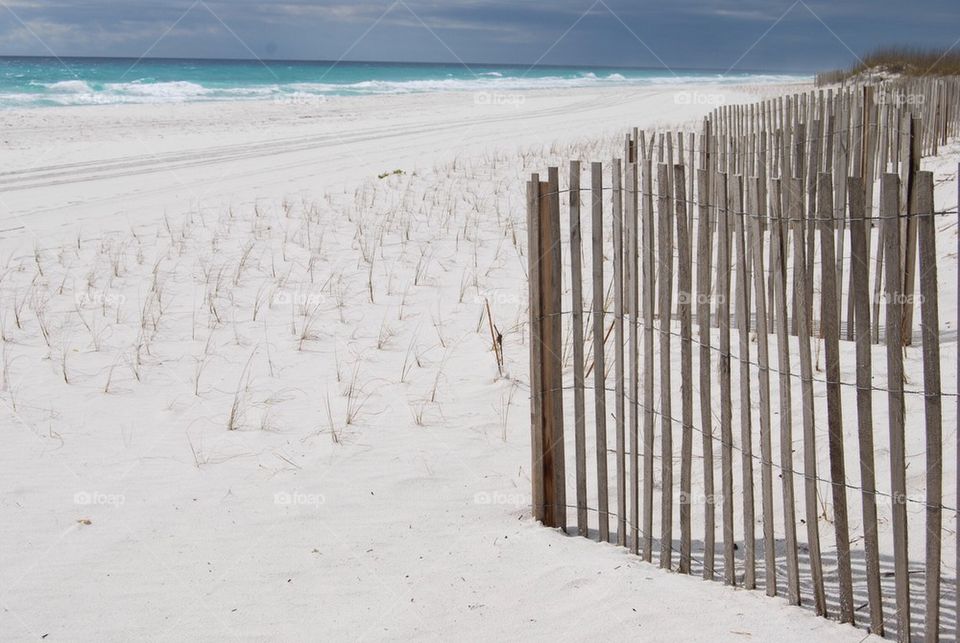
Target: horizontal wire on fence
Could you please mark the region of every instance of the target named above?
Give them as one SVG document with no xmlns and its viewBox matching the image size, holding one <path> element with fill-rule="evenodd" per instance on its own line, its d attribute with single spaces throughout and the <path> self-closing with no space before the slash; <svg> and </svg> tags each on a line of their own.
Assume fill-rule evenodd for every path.
<svg viewBox="0 0 960 643">
<path fill-rule="evenodd" d="M 954 214 L 958 212 L 957 207 L 925 213 L 908 213 L 886 216 L 856 217 L 838 217 L 820 218 L 816 215 L 800 218 L 783 216 L 777 217 L 767 214 L 740 212 L 733 211 L 727 206 L 688 200 L 678 200 L 671 196 L 667 196 L 669 200 L 675 204 L 691 205 L 712 210 L 725 210 L 728 217 L 744 217 L 773 223 L 777 222 L 794 223 L 807 223 L 811 225 L 822 225 L 834 222 L 877 221 L 881 222 L 886 219 L 907 219 Z M 633 191 L 622 188 L 617 191 L 626 194 L 636 194 L 641 197 L 660 197 L 660 193 L 650 193 L 638 191 Z M 567 189 L 558 191 L 543 192 L 540 198 L 568 194 L 574 191 Z M 595 192 L 591 188 L 580 188 L 579 193 L 588 193 Z M 602 187 L 603 192 L 614 191 L 613 187 Z M 694 211 L 691 216 L 695 220 L 699 220 L 700 216 Z M 880 207 L 875 204 L 874 209 Z M 836 211 L 831 207 L 831 212 Z"/>
<path fill-rule="evenodd" d="M 787 376 L 803 380 L 801 375 L 792 371 L 786 372 L 769 366 L 764 368 L 757 362 L 742 360 L 737 353 L 725 353 L 718 347 L 711 344 L 704 344 L 691 336 L 687 341 L 721 355 L 728 355 L 738 363 L 744 363 L 755 367 L 760 371 Z M 890 389 L 879 387 L 862 387 L 852 382 L 842 380 L 835 382 L 822 378 L 811 377 L 808 381 L 823 384 L 836 384 L 859 390 L 866 390 L 889 393 Z M 960 393 L 945 391 L 938 393 L 929 393 L 923 390 L 909 389 L 894 392 L 933 398 L 939 397 L 952 398 L 960 397 Z M 617 316 L 615 312 L 604 312 L 604 318 L 608 317 L 626 324 L 630 318 L 626 315 Z M 653 326 L 653 330 L 667 333 L 675 337 L 685 339 L 683 335 L 673 330 L 663 328 L 658 324 Z M 574 311 L 560 311 L 562 312 L 543 315 L 542 319 L 558 316 L 571 315 Z M 645 324 L 638 318 L 635 323 L 638 327 L 645 328 Z M 590 316 L 595 312 L 591 309 L 585 309 L 581 312 Z M 821 339 L 811 336 L 811 340 Z"/>
<path fill-rule="evenodd" d="M 822 134 L 818 136 L 801 138 L 793 136 L 784 140 L 781 145 L 764 146 L 766 150 L 777 151 L 785 147 L 793 149 L 801 142 L 811 145 L 819 143 L 818 147 L 825 148 L 828 135 L 853 133 L 861 134 L 865 131 L 880 133 L 887 132 L 889 141 L 895 138 L 909 139 L 917 135 L 890 124 L 878 127 L 861 126 L 857 127 L 846 127 L 838 129 L 821 129 Z M 711 132 L 711 138 L 717 141 L 726 140 L 728 145 L 711 146 L 706 149 L 715 154 L 724 154 L 742 157 L 750 154 L 749 147 L 747 152 L 733 150 L 737 143 L 750 138 L 751 130 L 740 127 L 742 133 L 738 135 L 728 133 L 732 128 L 727 127 L 725 133 Z M 797 125 L 807 126 L 817 122 L 823 123 L 827 121 L 801 121 L 786 128 L 782 126 L 770 128 L 756 128 L 752 130 L 757 140 L 762 140 L 759 135 L 765 133 L 772 138 L 788 129 L 792 133 L 797 132 Z M 663 133 L 662 140 L 676 140 L 676 134 L 686 135 L 693 134 L 699 139 L 703 133 L 698 130 L 680 130 Z M 657 139 L 649 137 L 645 140 L 647 147 L 659 148 L 659 135 Z M 693 148 L 695 152 L 704 152 L 704 147 L 698 143 Z M 657 130 L 637 130 L 647 134 L 662 134 Z M 684 152 L 689 153 L 690 149 L 684 146 Z M 672 151 L 677 152 L 677 146 Z M 847 155 L 852 156 L 852 150 Z"/>
<path fill-rule="evenodd" d="M 727 161 L 719 166 L 737 166 L 742 164 L 735 161 L 752 158 L 758 165 L 761 148 L 766 153 L 767 162 L 760 165 L 764 167 L 770 166 L 776 157 L 782 166 L 782 150 L 786 147 L 791 158 L 800 148 L 798 139 L 788 139 L 780 144 L 760 145 L 749 146 L 744 152 L 738 145 L 750 136 L 721 135 L 720 138 L 725 138 L 729 144 L 722 146 L 713 146 L 706 148 L 697 143 L 692 149 L 692 154 L 701 158 L 706 152 L 715 158 L 726 156 Z M 806 169 L 808 153 L 812 150 L 826 152 L 826 135 L 815 138 L 807 138 L 803 140 L 803 160 L 798 166 Z M 836 160 L 853 160 L 854 156 L 853 147 L 843 147 L 843 152 L 838 152 Z M 674 158 L 682 159 L 691 155 L 691 149 L 685 145 L 681 156 L 678 145 L 673 145 Z M 652 162 L 655 158 L 662 163 L 667 155 L 651 154 L 641 157 L 638 150 L 638 163 L 648 160 Z M 894 167 L 906 161 L 887 160 L 886 167 Z M 898 135 L 908 141 L 915 135 L 902 131 Z M 653 143 L 649 138 L 646 142 L 647 147 L 659 148 L 659 141 Z M 883 170 L 876 156 L 874 170 Z M 875 135 L 883 131 L 868 127 L 869 132 Z M 889 153 L 900 147 L 892 145 L 885 150 Z M 779 130 L 767 131 L 768 135 L 775 135 Z M 876 152 L 882 151 L 878 145 L 875 149 Z M 679 134 L 690 134 L 689 130 Z M 807 177 L 815 173 L 806 172 Z M 888 139 L 893 139 L 888 132 Z M 821 155 L 821 163 L 825 158 Z M 630 141 L 636 145 L 636 140 Z M 757 140 L 764 140 L 758 136 Z M 830 156 L 831 162 L 835 158 Z M 675 141 L 676 137 L 670 139 Z"/>
</svg>

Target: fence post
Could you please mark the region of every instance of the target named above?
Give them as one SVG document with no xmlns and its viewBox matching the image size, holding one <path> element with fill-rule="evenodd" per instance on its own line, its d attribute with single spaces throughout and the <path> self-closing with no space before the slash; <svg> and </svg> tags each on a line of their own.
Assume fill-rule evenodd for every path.
<svg viewBox="0 0 960 643">
<path fill-rule="evenodd" d="M 542 411 L 542 372 L 541 345 L 540 272 L 539 217 L 540 203 L 539 174 L 533 173 L 527 186 L 528 272 L 530 341 L 531 434 L 531 473 L 533 517 L 543 523 L 545 516 L 543 474 Z"/>
<path fill-rule="evenodd" d="M 543 395 L 543 473 L 545 486 L 544 501 L 546 510 L 544 525 L 562 529 L 566 529 L 566 512 L 563 423 L 562 383 L 561 264 L 558 168 L 549 168 L 548 182 L 540 182 L 540 257 L 542 333 Z"/>
</svg>

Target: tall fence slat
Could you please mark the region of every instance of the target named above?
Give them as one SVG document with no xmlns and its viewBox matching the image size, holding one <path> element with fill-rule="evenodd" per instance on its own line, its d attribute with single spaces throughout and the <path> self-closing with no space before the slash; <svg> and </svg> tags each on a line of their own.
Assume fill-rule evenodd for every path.
<svg viewBox="0 0 960 643">
<path fill-rule="evenodd" d="M 578 534 L 585 537 L 588 533 L 586 451 L 584 333 L 583 318 L 582 273 L 581 259 L 582 251 L 582 235 L 580 223 L 580 177 L 581 169 L 579 161 L 570 161 L 569 198 L 572 317 L 573 370 L 574 378 L 575 450 L 577 525 Z"/>
<path fill-rule="evenodd" d="M 777 594 L 776 559 L 776 541 L 774 527 L 773 486 L 769 369 L 768 338 L 768 323 L 765 288 L 765 276 L 763 250 L 763 221 L 758 210 L 748 213 L 755 241 L 752 247 L 754 266 L 753 275 L 756 315 L 758 366 L 758 389 L 761 457 L 761 501 L 763 521 L 765 580 L 766 595 L 773 596 Z M 749 191 L 752 196 L 751 203 L 755 205 L 759 202 L 759 180 L 754 178 L 749 181 Z"/>
<path fill-rule="evenodd" d="M 711 266 L 712 254 L 709 182 L 709 169 L 697 171 L 698 189 L 697 283 L 697 314 L 699 349 L 700 414 L 701 418 L 704 497 L 704 534 L 703 577 L 708 580 L 714 579 L 716 521 L 715 514 L 713 418 L 711 392 L 711 325 L 710 320 Z"/>
<path fill-rule="evenodd" d="M 531 473 L 533 516 L 538 521 L 544 521 L 545 515 L 544 487 L 543 480 L 542 406 L 541 345 L 542 340 L 540 300 L 540 278 L 539 211 L 540 187 L 539 174 L 533 173 L 527 185 L 527 202 L 529 305 L 531 379 Z"/>
<path fill-rule="evenodd" d="M 901 327 L 902 309 L 902 284 L 900 272 L 900 237 L 899 206 L 900 180 L 897 174 L 884 174 L 881 184 L 881 216 L 883 221 L 886 258 L 886 319 L 887 375 L 891 484 L 893 504 L 894 561 L 895 568 L 897 637 L 902 641 L 910 641 L 910 598 L 907 532 L 905 452 L 904 421 L 905 405 L 903 389 L 903 360 L 901 338 L 898 331 Z"/>
<path fill-rule="evenodd" d="M 638 432 L 640 424 L 640 406 L 638 397 L 640 392 L 640 348 L 637 327 L 640 310 L 639 292 L 640 278 L 637 261 L 637 240 L 639 236 L 639 204 L 637 192 L 637 164 L 635 158 L 629 165 L 630 178 L 627 199 L 629 204 L 630 232 L 629 246 L 627 252 L 627 262 L 630 267 L 629 303 L 630 311 L 630 468 L 632 480 L 630 515 L 633 528 L 631 551 L 636 555 L 640 550 L 640 446 L 638 442 Z M 633 150 L 636 152 L 636 142 Z"/>
<path fill-rule="evenodd" d="M 854 294 L 857 376 L 857 405 L 859 449 L 862 495 L 862 513 L 865 553 L 865 573 L 867 582 L 871 632 L 883 637 L 884 630 L 883 607 L 880 579 L 873 427 L 872 392 L 872 362 L 869 281 L 869 248 L 866 232 L 872 221 L 866 219 L 865 184 L 861 176 L 848 179 L 849 212 L 851 244 L 851 289 Z"/>
<path fill-rule="evenodd" d="M 734 235 L 736 250 L 736 285 L 735 294 L 739 348 L 737 359 L 739 366 L 739 400 L 741 435 L 741 461 L 743 505 L 744 554 L 745 575 L 744 586 L 748 589 L 755 589 L 756 564 L 755 513 L 753 459 L 752 407 L 750 381 L 750 318 L 747 294 L 750 285 L 745 229 L 745 220 L 742 176 L 734 177 L 731 191 L 732 211 L 735 221 Z"/>
<path fill-rule="evenodd" d="M 660 567 L 669 569 L 672 565 L 673 487 L 672 402 L 671 361 L 671 322 L 673 275 L 673 239 L 671 221 L 671 200 L 668 196 L 671 184 L 668 165 L 661 162 L 658 166 L 658 209 L 659 261 L 658 296 L 660 355 L 661 475 L 661 520 Z"/>
<path fill-rule="evenodd" d="M 638 317 L 639 309 L 638 234 L 639 219 L 638 214 L 638 164 L 634 161 L 629 164 L 629 177 L 627 194 L 629 231 L 627 258 L 628 269 L 631 277 L 628 287 L 630 366 L 630 393 L 628 397 L 630 404 L 630 431 L 632 486 L 631 497 L 631 521 L 632 527 L 631 550 L 634 555 L 639 553 L 640 540 L 639 515 L 640 474 L 639 453 L 639 371 Z"/>
<path fill-rule="evenodd" d="M 691 310 L 692 306 L 692 258 L 690 246 L 689 224 L 690 220 L 687 216 L 687 187 L 684 166 L 679 164 L 674 167 L 675 177 L 674 184 L 675 192 L 678 262 L 678 312 L 680 324 L 681 344 L 681 415 L 682 425 L 681 448 L 680 519 L 681 540 L 680 545 L 680 573 L 691 573 L 691 499 L 693 443 L 693 405 L 692 328 Z"/>
<path fill-rule="evenodd" d="M 777 336 L 780 410 L 780 463 L 782 471 L 781 480 L 784 517 L 785 551 L 787 570 L 787 589 L 788 601 L 795 606 L 800 604 L 799 570 L 796 527 L 793 452 L 793 411 L 791 390 L 790 351 L 788 332 L 786 293 L 786 258 L 784 250 L 782 221 L 784 210 L 784 199 L 781 179 L 772 180 L 772 233 L 771 247 L 775 249 L 771 270 L 774 280 L 775 331 Z"/>
<path fill-rule="evenodd" d="M 813 589 L 815 611 L 819 615 L 827 615 L 818 524 L 817 469 L 815 437 L 813 384 L 810 327 L 809 301 L 806 284 L 801 279 L 794 282 L 796 287 L 794 295 L 797 306 L 798 355 L 800 367 L 803 434 L 803 465 L 805 496 L 805 513 L 809 554 L 809 564 Z M 792 198 L 790 202 L 792 208 L 788 218 L 794 222 L 794 272 L 804 272 L 806 263 L 806 247 L 805 236 L 808 232 L 801 199 Z M 802 188 L 802 179 L 791 179 L 792 189 L 798 193 Z"/>
<path fill-rule="evenodd" d="M 731 380 L 730 314 L 729 301 L 730 285 L 729 212 L 727 197 L 727 174 L 718 174 L 716 182 L 717 192 L 715 201 L 718 208 L 718 283 L 717 291 L 719 334 L 719 360 L 718 369 L 721 404 L 720 422 L 721 428 L 721 475 L 723 499 L 722 526 L 724 538 L 724 582 L 729 585 L 736 584 L 734 548 L 733 459 Z"/>
<path fill-rule="evenodd" d="M 916 176 L 916 203 L 920 258 L 921 320 L 926 441 L 926 564 L 925 587 L 926 601 L 925 640 L 939 641 L 940 619 L 940 583 L 942 516 L 942 481 L 943 475 L 942 450 L 942 408 L 940 360 L 940 345 L 936 242 L 936 227 L 934 219 L 933 176 L 932 172 L 918 172 Z"/>
<path fill-rule="evenodd" d="M 546 525 L 566 530 L 566 485 L 564 459 L 563 404 L 562 322 L 561 317 L 562 271 L 558 168 L 548 168 L 548 183 L 541 182 L 540 211 L 540 227 L 541 300 L 543 348 L 542 353 L 544 397 L 543 407 L 544 421 L 543 443 L 544 449 L 544 479 L 547 484 L 545 498 L 547 520 Z"/>
<path fill-rule="evenodd" d="M 824 172 L 818 176 L 818 199 L 817 210 L 821 234 L 821 274 L 822 278 L 821 299 L 821 326 L 825 349 L 825 363 L 827 398 L 828 438 L 834 522 L 837 551 L 837 563 L 840 588 L 840 622 L 854 622 L 854 612 L 847 509 L 840 381 L 839 314 L 836 302 L 837 280 L 835 261 L 835 222 L 832 197 L 832 176 Z"/>
<path fill-rule="evenodd" d="M 643 206 L 641 215 L 643 235 L 643 308 L 644 320 L 643 324 L 644 344 L 643 348 L 644 370 L 644 416 L 643 439 L 644 446 L 643 483 L 643 558 L 650 563 L 652 559 L 653 537 L 653 508 L 654 424 L 654 331 L 653 327 L 655 270 L 655 252 L 652 171 L 652 164 L 649 158 L 644 160 L 642 176 L 642 200 Z"/>
<path fill-rule="evenodd" d="M 624 306 L 623 295 L 624 289 L 623 208 L 621 164 L 619 158 L 612 161 L 612 174 L 611 181 L 613 208 L 612 216 L 614 300 L 614 313 L 615 403 L 616 476 L 617 484 L 617 545 L 626 546 L 626 467 L 624 373 Z M 631 277 L 628 273 L 627 280 Z"/>
<path fill-rule="evenodd" d="M 597 469 L 598 489 L 598 535 L 601 542 L 609 542 L 609 513 L 606 432 L 605 357 L 604 291 L 603 210 L 603 186 L 602 163 L 596 162 L 591 164 L 592 238 L 592 262 L 593 266 L 592 291 L 594 358 L 593 370 L 594 382 Z"/>
</svg>

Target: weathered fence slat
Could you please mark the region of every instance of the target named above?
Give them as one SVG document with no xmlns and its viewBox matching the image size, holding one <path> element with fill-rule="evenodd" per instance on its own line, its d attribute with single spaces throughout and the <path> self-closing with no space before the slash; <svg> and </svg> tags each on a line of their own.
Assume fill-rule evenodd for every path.
<svg viewBox="0 0 960 643">
<path fill-rule="evenodd" d="M 656 242 L 654 235 L 653 191 L 652 180 L 652 163 L 648 158 L 643 164 L 643 207 L 641 215 L 643 230 L 643 261 L 644 367 L 644 426 L 643 430 L 644 454 L 643 479 L 643 534 L 644 540 L 643 557 L 648 562 L 652 561 L 653 532 L 654 399 L 654 343 L 653 326 Z"/>
<path fill-rule="evenodd" d="M 926 437 L 926 562 L 925 588 L 926 602 L 925 637 L 927 641 L 939 641 L 940 617 L 940 583 L 942 516 L 942 481 L 943 475 L 942 452 L 942 395 L 940 365 L 940 345 L 936 242 L 933 194 L 933 172 L 918 172 L 915 181 L 920 261 L 921 324 L 924 378 L 924 401 Z"/>
<path fill-rule="evenodd" d="M 769 369 L 768 338 L 768 320 L 766 303 L 762 221 L 757 206 L 759 199 L 759 179 L 751 178 L 748 187 L 754 209 L 748 213 L 748 220 L 753 230 L 754 243 L 752 247 L 754 266 L 753 275 L 756 315 L 758 366 L 758 384 L 761 462 L 761 500 L 763 523 L 764 545 L 765 587 L 767 595 L 774 597 L 777 593 L 776 562 L 776 541 L 774 527 L 773 488 Z"/>
<path fill-rule="evenodd" d="M 837 280 L 835 260 L 835 220 L 832 200 L 832 176 L 824 172 L 818 176 L 818 199 L 817 210 L 821 234 L 821 329 L 825 347 L 825 363 L 827 399 L 828 439 L 835 533 L 836 537 L 838 574 L 840 587 L 840 621 L 853 623 L 854 610 L 848 527 L 840 381 L 839 344 L 839 313 L 836 303 Z"/>
<path fill-rule="evenodd" d="M 585 400 L 583 302 L 582 291 L 582 235 L 580 223 L 580 177 L 581 169 L 579 161 L 570 161 L 569 196 L 572 318 L 575 431 L 576 503 L 577 511 L 577 529 L 579 535 L 586 536 L 588 532 L 586 452 Z"/>
<path fill-rule="evenodd" d="M 794 282 L 796 287 L 794 298 L 797 304 L 797 315 L 798 355 L 800 366 L 803 433 L 803 463 L 805 498 L 805 513 L 809 553 L 809 560 L 813 589 L 815 610 L 818 615 L 827 615 L 818 524 L 817 468 L 815 439 L 812 359 L 810 345 L 809 306 L 806 283 L 801 279 Z M 794 222 L 794 271 L 804 273 L 806 261 L 806 247 L 804 235 L 808 233 L 801 199 L 792 198 L 790 202 L 792 208 L 788 218 Z M 802 191 L 801 179 L 791 179 L 793 190 Z"/>
<path fill-rule="evenodd" d="M 598 500 L 599 539 L 603 542 L 609 541 L 609 516 L 606 427 L 605 362 L 605 351 L 604 340 L 605 334 L 604 315 L 603 186 L 602 163 L 594 162 L 591 167 L 592 231 L 592 256 L 593 272 L 592 279 L 594 362 L 593 368 L 594 382 Z"/>
<path fill-rule="evenodd" d="M 639 295 L 638 250 L 638 173 L 639 165 L 633 161 L 629 166 L 629 175 L 627 199 L 628 206 L 627 215 L 629 224 L 628 247 L 626 256 L 630 279 L 627 287 L 628 291 L 630 364 L 630 431 L 632 486 L 631 495 L 631 521 L 632 527 L 631 552 L 638 555 L 640 542 L 639 515 L 640 470 L 639 459 L 639 416 L 640 410 L 638 397 L 639 391 L 639 355 L 638 332 Z"/>
<path fill-rule="evenodd" d="M 805 123 L 798 122 L 795 129 L 795 138 L 793 148 L 794 158 L 793 162 L 794 172 L 792 176 L 784 179 L 787 183 L 786 194 L 790 195 L 790 202 L 799 204 L 799 212 L 803 212 L 804 159 Z M 803 282 L 805 273 L 798 262 L 796 252 L 794 251 L 794 258 L 792 308 L 792 315 L 791 334 L 798 335 L 799 314 L 798 309 L 799 302 L 797 295 Z M 791 215 L 788 219 L 795 234 L 798 230 L 803 234 L 801 223 Z"/>
<path fill-rule="evenodd" d="M 531 466 L 532 500 L 534 518 L 542 522 L 545 517 L 543 474 L 542 413 L 541 336 L 540 283 L 539 209 L 540 187 L 539 174 L 533 173 L 527 185 L 528 264 L 531 384 L 531 443 L 532 447 Z"/>
<path fill-rule="evenodd" d="M 699 170 L 697 174 L 698 212 L 697 261 L 697 319 L 700 345 L 699 356 L 700 407 L 704 488 L 704 533 L 703 578 L 710 580 L 714 579 L 715 551 L 715 535 L 714 444 L 711 390 L 711 365 L 710 280 L 712 255 L 709 180 L 709 170 Z"/>
<path fill-rule="evenodd" d="M 549 485 L 546 501 L 549 526 L 565 530 L 567 525 L 563 393 L 562 275 L 559 182 L 559 172 L 557 167 L 549 167 L 548 172 L 548 182 L 540 185 L 545 189 L 541 196 L 541 275 L 544 279 L 541 290 L 542 300 L 544 350 L 542 354 L 544 373 L 544 414 L 545 478 Z"/>
<path fill-rule="evenodd" d="M 914 299 L 917 257 L 917 218 L 909 216 L 905 218 L 906 224 L 905 253 L 902 258 L 903 264 L 903 309 L 901 326 L 903 345 L 907 346 L 912 344 Z M 907 214 L 916 214 L 917 203 L 916 198 L 916 175 L 920 168 L 921 146 L 923 128 L 920 117 L 910 118 L 909 160 L 906 165 L 907 181 L 905 189 Z"/>
<path fill-rule="evenodd" d="M 753 461 L 752 405 L 750 383 L 750 326 L 749 303 L 747 296 L 749 281 L 747 250 L 745 235 L 743 187 L 742 176 L 733 177 L 733 186 L 731 191 L 732 211 L 735 226 L 734 235 L 736 250 L 736 284 L 735 295 L 739 341 L 737 360 L 739 367 L 739 400 L 741 435 L 741 461 L 743 505 L 744 554 L 745 573 L 743 586 L 748 589 L 755 589 L 756 562 L 755 515 Z"/>
<path fill-rule="evenodd" d="M 671 222 L 671 199 L 667 196 L 671 185 L 668 165 L 661 162 L 658 166 L 658 208 L 659 262 L 658 297 L 660 352 L 660 406 L 661 428 L 661 520 L 660 567 L 670 569 L 672 565 L 673 488 L 672 403 L 671 358 L 671 321 L 673 278 L 673 238 Z"/>
<path fill-rule="evenodd" d="M 898 331 L 901 327 L 902 309 L 902 284 L 900 272 L 900 239 L 899 206 L 900 180 L 897 174 L 884 174 L 881 183 L 881 215 L 883 222 L 886 259 L 886 318 L 887 378 L 891 482 L 893 501 L 894 563 L 895 568 L 897 637 L 902 641 L 910 641 L 910 599 L 907 533 L 905 451 L 904 423 L 905 405 L 903 389 L 903 360 L 901 338 Z"/>
<path fill-rule="evenodd" d="M 692 300 L 692 258 L 686 208 L 687 198 L 684 166 L 679 164 L 674 167 L 675 175 L 674 185 L 675 193 L 678 258 L 678 313 L 681 329 L 681 382 L 682 412 L 680 507 L 680 573 L 691 573 L 691 506 L 693 419 L 692 321 L 691 316 Z"/>
<path fill-rule="evenodd" d="M 626 470 L 625 437 L 624 362 L 624 307 L 623 294 L 624 288 L 623 209 L 621 164 L 619 159 L 614 159 L 611 165 L 612 171 L 611 183 L 613 207 L 612 217 L 614 300 L 614 313 L 615 405 L 616 474 L 617 486 L 617 545 L 626 546 Z"/>
<path fill-rule="evenodd" d="M 854 295 L 857 374 L 857 405 L 859 449 L 862 495 L 862 513 L 865 553 L 865 571 L 867 583 L 871 631 L 881 637 L 884 631 L 883 610 L 880 579 L 873 428 L 872 393 L 872 363 L 869 279 L 869 247 L 866 234 L 870 221 L 866 219 L 865 184 L 861 176 L 848 179 L 849 212 L 851 244 L 851 288 Z"/>
<path fill-rule="evenodd" d="M 782 471 L 781 482 L 784 511 L 785 552 L 787 568 L 787 589 L 788 601 L 796 606 L 800 604 L 799 570 L 796 527 L 793 453 L 792 408 L 790 357 L 787 316 L 785 254 L 784 250 L 782 221 L 784 210 L 784 199 L 781 180 L 772 180 L 772 206 L 771 245 L 774 249 L 774 259 L 770 269 L 774 279 L 775 332 L 777 337 L 780 411 L 780 462 Z"/>
<path fill-rule="evenodd" d="M 821 162 L 822 130 L 822 120 L 814 120 L 812 129 L 809 133 L 811 138 L 809 149 L 806 178 L 807 182 L 807 208 L 805 213 L 807 217 L 806 235 L 806 266 L 804 283 L 806 290 L 808 325 L 812 335 L 814 327 L 814 293 L 816 237 L 817 178 Z"/>
<path fill-rule="evenodd" d="M 719 306 L 718 320 L 719 324 L 719 358 L 718 371 L 720 386 L 721 410 L 720 416 L 721 434 L 721 477 L 723 498 L 722 525 L 724 540 L 724 582 L 729 585 L 736 585 L 734 547 L 733 464 L 730 331 L 730 317 L 729 298 L 730 288 L 729 209 L 727 205 L 727 174 L 717 174 L 716 186 L 717 192 L 715 201 L 718 207 L 718 276 L 717 299 Z"/>
</svg>

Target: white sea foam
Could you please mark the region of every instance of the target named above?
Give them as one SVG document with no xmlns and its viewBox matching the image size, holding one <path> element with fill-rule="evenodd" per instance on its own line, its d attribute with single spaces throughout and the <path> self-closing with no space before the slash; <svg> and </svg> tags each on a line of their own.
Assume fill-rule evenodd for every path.
<svg viewBox="0 0 960 643">
<path fill-rule="evenodd" d="M 186 81 L 144 83 L 140 82 L 120 83 L 109 83 L 103 86 L 106 92 L 124 95 L 150 97 L 169 98 L 175 100 L 187 100 L 193 97 L 201 97 L 210 94 L 211 90 L 199 84 Z"/>
<path fill-rule="evenodd" d="M 42 83 L 40 85 L 55 93 L 93 93 L 94 89 L 86 81 L 78 80 L 70 80 L 66 81 L 61 81 L 53 83 Z"/>
</svg>

